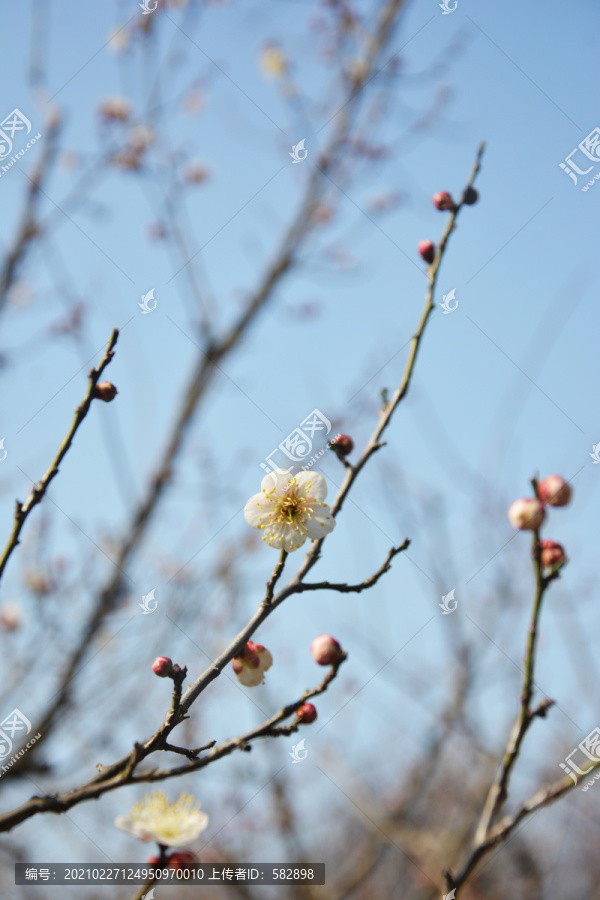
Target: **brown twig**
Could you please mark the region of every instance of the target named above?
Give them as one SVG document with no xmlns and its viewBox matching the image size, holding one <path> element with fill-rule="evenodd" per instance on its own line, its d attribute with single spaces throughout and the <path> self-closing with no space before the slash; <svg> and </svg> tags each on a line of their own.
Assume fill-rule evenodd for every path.
<svg viewBox="0 0 600 900">
<path fill-rule="evenodd" d="M 296 732 L 300 726 L 300 720 L 296 719 L 289 725 L 282 726 L 278 723 L 291 716 L 307 700 L 324 692 L 335 678 L 340 667 L 347 657 L 344 655 L 330 668 L 323 680 L 317 687 L 303 692 L 299 699 L 287 705 L 263 723 L 242 735 L 227 740 L 214 747 L 214 741 L 197 751 L 209 749 L 207 755 L 199 759 L 190 757 L 188 765 L 166 769 L 153 769 L 146 772 L 135 774 L 135 770 L 140 762 L 157 749 L 168 750 L 189 755 L 182 749 L 167 744 L 166 738 L 176 725 L 166 720 L 152 737 L 143 744 L 136 744 L 130 753 L 113 765 L 102 769 L 96 777 L 84 785 L 61 795 L 34 796 L 20 807 L 0 816 L 0 832 L 10 831 L 15 826 L 37 814 L 47 812 L 61 813 L 84 801 L 98 798 L 104 794 L 126 785 L 157 782 L 187 774 L 207 766 L 237 750 L 246 751 L 251 749 L 251 742 L 259 738 L 284 736 Z"/>
<path fill-rule="evenodd" d="M 46 472 L 40 480 L 31 490 L 26 501 L 22 505 L 17 499 L 13 526 L 11 534 L 0 559 L 0 578 L 13 551 L 18 544 L 21 532 L 28 516 L 34 507 L 41 502 L 51 482 L 58 473 L 60 465 L 71 445 L 76 432 L 87 414 L 94 398 L 95 387 L 102 373 L 110 362 L 114 354 L 114 347 L 118 338 L 118 330 L 114 328 L 103 357 L 97 368 L 92 368 L 88 376 L 88 386 L 84 399 L 77 408 L 72 423 L 55 456 Z"/>
<path fill-rule="evenodd" d="M 506 817 L 495 827 L 495 821 L 507 798 L 511 775 L 527 731 L 535 718 L 544 717 L 554 701 L 545 698 L 533 709 L 531 705 L 534 683 L 534 675 L 539 626 L 543 597 L 550 583 L 559 576 L 558 570 L 544 576 L 541 563 L 539 547 L 539 530 L 533 533 L 532 555 L 536 585 L 536 590 L 527 640 L 519 711 L 510 732 L 498 770 L 490 788 L 473 838 L 472 848 L 460 872 L 454 877 L 449 870 L 444 873 L 448 889 L 459 889 L 465 882 L 481 858 L 510 834 L 519 821 L 535 809 L 539 809 L 567 791 L 563 779 L 549 788 L 541 790 L 512 817 Z M 532 487 L 537 497 L 537 480 L 532 479 Z M 541 796 L 547 798 L 540 803 Z M 555 791 L 558 784 L 563 786 Z"/>
<path fill-rule="evenodd" d="M 42 192 L 42 186 L 48 177 L 57 149 L 57 140 L 61 124 L 61 120 L 59 114 L 53 114 L 47 124 L 48 128 L 42 154 L 39 163 L 31 176 L 23 173 L 29 182 L 21 224 L 18 231 L 11 249 L 7 252 L 0 275 L 0 313 L 6 303 L 8 292 L 18 274 L 18 271 L 34 241 L 43 232 L 43 226 L 36 220 L 38 208 Z"/>
<path fill-rule="evenodd" d="M 396 555 L 405 550 L 410 546 L 410 541 L 407 537 L 399 547 L 390 549 L 385 561 L 377 572 L 359 584 L 351 585 L 343 583 L 332 583 L 327 581 L 316 583 L 311 583 L 303 582 L 295 586 L 291 593 L 301 593 L 305 591 L 318 590 L 333 590 L 344 593 L 355 592 L 359 593 L 375 585 L 380 578 L 391 568 L 391 561 Z"/>
</svg>

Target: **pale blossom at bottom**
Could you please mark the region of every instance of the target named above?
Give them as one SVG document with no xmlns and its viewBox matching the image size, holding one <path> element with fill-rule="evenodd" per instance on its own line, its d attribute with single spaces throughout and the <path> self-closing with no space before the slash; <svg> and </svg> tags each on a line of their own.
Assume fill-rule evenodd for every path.
<svg viewBox="0 0 600 900">
<path fill-rule="evenodd" d="M 128 816 L 120 816 L 114 821 L 117 827 L 137 837 L 144 842 L 152 840 L 164 846 L 184 845 L 193 842 L 208 825 L 208 815 L 199 809 L 200 805 L 193 796 L 182 793 L 177 800 L 169 804 L 165 792 L 159 791 L 145 795 L 143 801 L 134 807 Z"/>
<path fill-rule="evenodd" d="M 247 502 L 244 509 L 245 520 L 253 527 L 264 532 L 263 538 L 270 546 L 291 552 L 303 545 L 307 539 L 316 540 L 324 537 L 334 529 L 335 521 L 328 506 L 323 501 L 328 493 L 325 480 L 319 473 L 302 471 L 294 476 L 289 470 L 278 469 L 263 478 L 260 493 L 254 495 Z"/>
</svg>

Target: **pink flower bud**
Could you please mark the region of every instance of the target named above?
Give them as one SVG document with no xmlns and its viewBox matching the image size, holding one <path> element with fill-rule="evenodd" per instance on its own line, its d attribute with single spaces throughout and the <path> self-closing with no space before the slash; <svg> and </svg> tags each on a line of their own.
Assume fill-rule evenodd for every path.
<svg viewBox="0 0 600 900">
<path fill-rule="evenodd" d="M 315 661 L 321 665 L 332 665 L 339 661 L 343 653 L 340 645 L 334 638 L 327 634 L 323 634 L 315 638 L 311 645 L 311 653 Z"/>
<path fill-rule="evenodd" d="M 540 561 L 543 568 L 559 568 L 567 562 L 566 554 L 561 544 L 555 541 L 546 539 L 539 542 L 540 554 Z"/>
<path fill-rule="evenodd" d="M 103 381 L 95 386 L 94 396 L 98 399 L 108 402 L 112 401 L 118 392 L 116 387 L 110 381 Z"/>
<path fill-rule="evenodd" d="M 542 502 L 552 506 L 558 507 L 567 505 L 570 501 L 572 494 L 571 486 L 560 476 L 555 474 L 542 479 L 538 484 L 538 496 Z"/>
<path fill-rule="evenodd" d="M 313 722 L 317 719 L 317 711 L 314 705 L 310 703 L 303 703 L 296 711 L 296 716 L 305 724 L 309 724 Z"/>
<path fill-rule="evenodd" d="M 441 191 L 434 194 L 432 198 L 433 203 L 436 208 L 441 211 L 452 210 L 454 207 L 454 202 L 449 192 L 445 191 Z"/>
<path fill-rule="evenodd" d="M 341 434 L 334 440 L 333 445 L 334 449 L 341 455 L 345 456 L 352 452 L 354 446 L 352 438 L 346 434 Z"/>
<path fill-rule="evenodd" d="M 543 522 L 545 517 L 545 513 L 543 505 L 540 501 L 534 498 L 522 498 L 513 502 L 508 511 L 508 517 L 511 524 L 515 529 L 526 530 L 537 530 Z"/>
<path fill-rule="evenodd" d="M 161 678 L 170 676 L 173 671 L 173 664 L 170 658 L 162 656 L 155 659 L 152 665 L 152 669 L 155 674 Z"/>
<path fill-rule="evenodd" d="M 478 199 L 479 195 L 476 189 L 472 187 L 468 187 L 465 192 L 463 198 L 463 203 L 467 205 L 472 205 L 476 203 Z"/>
<path fill-rule="evenodd" d="M 435 246 L 433 242 L 429 240 L 424 240 L 418 243 L 418 249 L 419 253 L 426 263 L 430 264 L 434 261 L 435 257 L 436 250 Z"/>
</svg>

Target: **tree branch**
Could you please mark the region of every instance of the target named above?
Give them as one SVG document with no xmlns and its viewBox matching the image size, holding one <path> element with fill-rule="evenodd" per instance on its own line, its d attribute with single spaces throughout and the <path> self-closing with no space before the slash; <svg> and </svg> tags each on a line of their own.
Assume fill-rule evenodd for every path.
<svg viewBox="0 0 600 900">
<path fill-rule="evenodd" d="M 94 398 L 95 387 L 102 373 L 110 362 L 114 354 L 114 347 L 118 338 L 118 330 L 114 328 L 103 357 L 97 368 L 92 368 L 88 376 L 88 387 L 83 401 L 76 409 L 74 418 L 68 431 L 48 469 L 39 482 L 32 488 L 26 501 L 22 505 L 17 499 L 16 504 L 13 528 L 5 548 L 0 558 L 0 578 L 1 578 L 9 558 L 15 548 L 19 543 L 19 539 L 22 529 L 29 514 L 34 507 L 41 502 L 51 482 L 58 473 L 60 465 L 71 445 L 76 432 L 87 414 Z"/>
</svg>

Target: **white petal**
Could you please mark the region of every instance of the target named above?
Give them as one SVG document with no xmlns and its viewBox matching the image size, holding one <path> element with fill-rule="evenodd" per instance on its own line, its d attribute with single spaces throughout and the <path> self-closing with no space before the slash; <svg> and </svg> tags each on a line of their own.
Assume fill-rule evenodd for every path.
<svg viewBox="0 0 600 900">
<path fill-rule="evenodd" d="M 204 812 L 198 811 L 196 815 L 197 817 L 195 821 L 191 822 L 187 828 L 183 827 L 177 838 L 176 843 L 177 846 L 184 845 L 192 843 L 207 826 L 209 821 L 208 815 Z"/>
<path fill-rule="evenodd" d="M 296 481 L 300 489 L 302 495 L 314 498 L 319 501 L 323 501 L 327 495 L 327 484 L 323 476 L 316 472 L 301 471 L 296 476 Z"/>
<path fill-rule="evenodd" d="M 294 550 L 301 546 L 306 540 L 308 534 L 299 532 L 300 530 L 286 523 L 278 523 L 267 529 L 265 538 L 270 546 L 279 549 L 283 549 L 289 552 Z"/>
<path fill-rule="evenodd" d="M 259 493 L 252 496 L 245 505 L 244 510 L 244 515 L 248 524 L 255 528 L 262 528 L 270 522 L 270 514 L 273 509 L 273 501 L 265 497 L 264 493 Z"/>
<path fill-rule="evenodd" d="M 317 507 L 314 512 L 311 518 L 305 518 L 305 526 L 311 540 L 317 540 L 332 532 L 336 524 L 336 520 L 331 515 L 327 506 L 323 505 L 322 507 Z"/>
<path fill-rule="evenodd" d="M 244 667 L 241 672 L 236 675 L 241 684 L 248 687 L 257 686 L 262 683 L 264 676 L 263 670 L 260 666 L 255 669 L 251 669 Z"/>
<path fill-rule="evenodd" d="M 260 651 L 257 651 L 259 657 L 260 663 L 260 668 L 264 671 L 269 669 L 273 663 L 272 654 L 266 648 Z"/>
<path fill-rule="evenodd" d="M 271 492 L 274 488 L 278 494 L 283 492 L 291 479 L 293 477 L 290 470 L 281 469 L 277 469 L 268 474 L 262 479 L 261 486 L 261 491 Z"/>
</svg>

